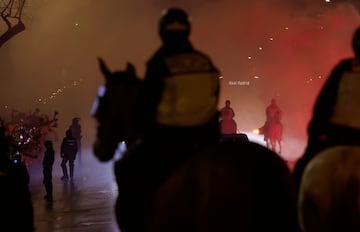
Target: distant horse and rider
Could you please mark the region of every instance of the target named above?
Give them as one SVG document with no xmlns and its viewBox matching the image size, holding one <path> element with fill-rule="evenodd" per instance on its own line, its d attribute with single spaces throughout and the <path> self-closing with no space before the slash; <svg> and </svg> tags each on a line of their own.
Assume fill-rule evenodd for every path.
<svg viewBox="0 0 360 232">
<path fill-rule="evenodd" d="M 270 106 L 269 104 L 266 108 L 266 120 L 264 125 L 260 128 L 258 133 L 264 135 L 264 140 L 266 143 L 267 148 L 271 149 L 273 151 L 279 153 L 277 154 L 281 154 L 282 150 L 282 143 L 281 145 L 282 140 L 283 126 L 281 122 L 282 116 L 282 112 L 279 106 L 278 106 L 275 98 L 274 97 L 271 101 Z"/>
<path fill-rule="evenodd" d="M 224 107 L 220 109 L 220 130 L 221 134 L 236 134 L 237 132 L 237 124 L 235 120 L 234 121 L 235 113 L 232 107 L 231 106 L 231 101 L 227 99 L 225 102 L 225 106 Z"/>
</svg>

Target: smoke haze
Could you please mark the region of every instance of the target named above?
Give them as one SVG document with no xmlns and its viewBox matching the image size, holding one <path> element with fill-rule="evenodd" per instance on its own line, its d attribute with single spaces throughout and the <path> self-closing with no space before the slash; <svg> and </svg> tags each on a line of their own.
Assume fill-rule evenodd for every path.
<svg viewBox="0 0 360 232">
<path fill-rule="evenodd" d="M 270 102 L 271 98 L 276 98 L 283 112 L 284 136 L 284 157 L 295 158 L 302 154 L 306 140 L 306 127 L 311 114 L 312 106 L 318 92 L 332 68 L 339 60 L 352 55 L 350 42 L 353 31 L 360 25 L 359 11 L 350 3 L 333 4 L 320 1 L 316 4 L 305 1 L 268 0 L 250 1 L 224 0 L 220 1 L 191 0 L 175 1 L 155 0 L 104 0 L 100 1 L 90 0 L 74 1 L 28 0 L 24 21 L 27 29 L 13 38 L 0 48 L 0 110 L 2 118 L 8 118 L 12 109 L 28 112 L 37 107 L 51 115 L 55 110 L 59 112 L 59 123 L 58 134 L 62 136 L 74 117 L 80 117 L 86 144 L 91 144 L 95 135 L 95 124 L 89 113 L 99 85 L 103 83 L 96 59 L 99 55 L 104 58 L 112 69 L 123 69 L 129 60 L 134 63 L 140 76 L 144 76 L 145 62 L 160 45 L 157 30 L 157 23 L 161 11 L 170 6 L 183 7 L 192 17 L 192 30 L 191 39 L 195 47 L 208 54 L 222 73 L 222 88 L 219 108 L 223 106 L 226 99 L 230 99 L 235 112 L 239 131 L 250 136 L 251 131 L 262 126 L 265 120 L 265 108 Z M 0 34 L 6 30 L 6 26 L 0 22 Z"/>
</svg>

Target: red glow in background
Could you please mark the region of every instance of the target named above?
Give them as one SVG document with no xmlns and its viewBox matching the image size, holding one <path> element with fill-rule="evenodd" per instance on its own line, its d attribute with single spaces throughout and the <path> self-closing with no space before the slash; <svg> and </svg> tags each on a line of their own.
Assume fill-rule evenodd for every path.
<svg viewBox="0 0 360 232">
<path fill-rule="evenodd" d="M 95 129 L 94 120 L 90 117 L 89 112 L 99 85 L 104 82 L 99 71 L 96 58 L 101 55 L 113 69 L 125 69 L 126 62 L 131 60 L 136 66 L 141 77 L 144 73 L 145 63 L 160 44 L 157 32 L 157 23 L 161 10 L 170 6 L 180 6 L 187 10 L 192 18 L 192 30 L 191 39 L 195 47 L 211 56 L 215 64 L 222 72 L 222 88 L 219 108 L 223 106 L 226 99 L 231 100 L 236 116 L 239 131 L 253 136 L 252 130 L 261 127 L 265 120 L 265 108 L 270 102 L 271 98 L 275 97 L 283 111 L 284 137 L 284 151 L 282 155 L 287 159 L 294 159 L 302 154 L 306 141 L 306 127 L 311 115 L 312 106 L 317 94 L 333 66 L 341 59 L 352 55 L 350 42 L 353 31 L 360 23 L 359 10 L 349 1 L 334 2 L 316 1 L 293 1 L 277 0 L 243 1 L 228 0 L 218 1 L 189 0 L 185 1 L 145 0 L 120 1 L 116 0 L 90 1 L 70 1 L 28 0 L 24 20 L 27 29 L 13 38 L 0 48 L 0 113 L 3 118 L 8 117 L 10 110 L 15 109 L 26 112 L 38 107 L 44 112 L 52 114 L 53 110 L 59 111 L 59 135 L 63 134 L 74 116 L 80 117 L 83 125 L 84 143 L 90 145 L 94 138 Z M 0 22 L 0 34 L 6 30 L 6 26 Z M 253 138 L 261 142 L 261 136 Z"/>
</svg>

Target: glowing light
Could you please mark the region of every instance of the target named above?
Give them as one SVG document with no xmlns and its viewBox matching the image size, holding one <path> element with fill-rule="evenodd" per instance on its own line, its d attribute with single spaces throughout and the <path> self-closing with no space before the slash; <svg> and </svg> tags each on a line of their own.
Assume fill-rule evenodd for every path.
<svg viewBox="0 0 360 232">
<path fill-rule="evenodd" d="M 330 0 L 325 0 L 325 2 L 330 2 Z"/>
<path fill-rule="evenodd" d="M 79 87 L 82 81 L 83 83 L 83 79 L 80 78 L 79 80 L 75 80 L 68 84 L 69 85 L 65 85 L 61 88 L 58 88 L 54 91 L 48 94 L 51 96 L 46 97 L 41 99 L 41 98 L 34 100 L 35 102 L 37 101 L 44 104 L 50 103 L 51 100 L 55 99 L 55 97 L 66 92 L 64 90 L 73 88 L 72 86 L 78 87 L 78 85 Z"/>
<path fill-rule="evenodd" d="M 260 47 L 257 49 L 261 50 L 264 48 Z"/>
<path fill-rule="evenodd" d="M 253 58 L 250 56 L 248 56 L 248 59 L 251 60 Z"/>
<path fill-rule="evenodd" d="M 271 41 L 275 40 L 271 37 L 271 38 L 268 39 Z"/>
<path fill-rule="evenodd" d="M 106 91 L 106 87 L 104 85 L 100 85 L 98 88 L 97 96 L 99 97 L 103 97 L 105 95 Z"/>
<path fill-rule="evenodd" d="M 289 30 L 289 27 L 286 27 L 283 29 L 288 30 Z"/>
<path fill-rule="evenodd" d="M 260 134 L 260 130 L 258 129 L 254 129 L 252 132 L 255 134 Z"/>
<path fill-rule="evenodd" d="M 259 79 L 260 77 L 256 75 L 254 77 L 255 79 Z"/>
</svg>

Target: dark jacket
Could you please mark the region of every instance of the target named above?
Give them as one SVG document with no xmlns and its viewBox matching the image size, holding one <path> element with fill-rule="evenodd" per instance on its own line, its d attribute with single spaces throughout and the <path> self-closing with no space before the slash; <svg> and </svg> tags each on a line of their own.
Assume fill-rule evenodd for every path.
<svg viewBox="0 0 360 232">
<path fill-rule="evenodd" d="M 324 135 L 333 143 L 352 143 L 357 141 L 360 145 L 359 137 L 360 139 L 360 128 L 356 128 L 345 122 L 340 122 L 336 119 L 334 117 L 336 110 L 338 98 L 343 92 L 340 93 L 340 86 L 345 74 L 353 72 L 353 59 L 345 59 L 340 61 L 336 67 L 332 71 L 329 77 L 320 92 L 314 106 L 313 115 L 308 127 L 308 134 L 310 139 L 314 138 L 315 139 Z M 360 91 L 360 87 L 352 86 L 352 88 L 355 88 L 354 91 Z M 350 114 L 347 112 L 337 112 L 337 114 Z M 351 117 L 359 117 L 359 115 L 353 115 L 350 111 Z M 356 110 L 356 108 L 352 108 L 351 110 Z M 356 78 L 360 78 L 360 74 Z M 349 101 L 353 101 L 350 98 Z"/>
<path fill-rule="evenodd" d="M 360 145 L 360 127 L 355 127 L 353 121 L 359 122 L 360 117 L 359 112 L 360 108 L 359 103 L 352 95 L 360 92 L 360 73 L 358 69 L 355 73 L 353 67 L 354 59 L 344 59 L 337 64 L 330 74 L 319 94 L 315 102 L 312 117 L 308 127 L 308 139 L 307 146 L 303 155 L 297 162 L 294 169 L 293 176 L 298 189 L 300 185 L 302 175 L 308 163 L 312 160 L 315 155 L 324 150 L 333 146 L 342 145 Z M 348 74 L 356 74 L 350 78 L 357 78 L 357 80 L 353 79 L 354 84 L 344 83 L 350 80 Z M 347 109 L 342 107 L 349 104 L 350 107 Z"/>
<path fill-rule="evenodd" d="M 44 154 L 43 163 L 42 162 L 44 171 L 45 169 L 48 170 L 52 170 L 52 169 L 54 162 L 55 156 L 54 158 L 55 153 L 53 149 L 51 148 L 47 148 Z"/>
<path fill-rule="evenodd" d="M 75 138 L 71 136 L 72 137 L 65 136 L 67 137 L 63 138 L 60 150 L 61 157 L 63 157 L 70 160 L 75 160 L 77 151 L 78 151 L 77 142 Z"/>
</svg>

